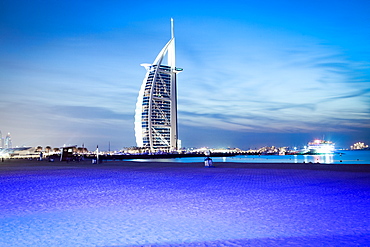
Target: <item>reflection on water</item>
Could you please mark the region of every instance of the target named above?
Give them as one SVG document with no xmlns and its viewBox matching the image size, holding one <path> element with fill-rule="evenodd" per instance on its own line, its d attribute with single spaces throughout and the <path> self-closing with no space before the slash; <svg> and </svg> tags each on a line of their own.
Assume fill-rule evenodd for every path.
<svg viewBox="0 0 370 247">
<path fill-rule="evenodd" d="M 319 163 L 332 164 L 334 161 L 334 154 L 326 154 L 322 155 L 303 155 L 304 157 L 304 163 Z M 295 163 L 298 163 L 298 159 L 297 157 L 296 161 L 297 160 Z M 297 156 L 299 155 L 294 155 Z"/>
<path fill-rule="evenodd" d="M 276 155 L 266 156 L 261 155 L 253 156 L 245 156 L 229 157 L 225 160 L 228 162 L 253 162 L 260 163 L 258 162 L 285 163 L 309 163 L 332 164 L 370 164 L 370 151 L 341 151 L 341 153 L 330 154 L 316 155 L 290 155 L 280 156 Z"/>
<path fill-rule="evenodd" d="M 283 156 L 275 155 L 245 155 L 230 157 L 212 157 L 213 162 L 234 162 L 257 163 L 309 163 L 332 164 L 370 164 L 370 151 L 341 151 L 341 153 L 330 154 L 322 155 L 281 155 Z M 134 160 L 137 161 L 177 162 L 204 162 L 204 158 L 200 157 L 186 157 L 188 158 L 164 159 L 142 160 Z"/>
</svg>

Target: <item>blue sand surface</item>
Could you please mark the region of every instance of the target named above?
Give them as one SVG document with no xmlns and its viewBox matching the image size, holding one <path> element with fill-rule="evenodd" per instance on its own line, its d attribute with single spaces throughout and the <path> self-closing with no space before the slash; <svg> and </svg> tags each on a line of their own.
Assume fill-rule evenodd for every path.
<svg viewBox="0 0 370 247">
<path fill-rule="evenodd" d="M 51 166 L 30 165 L 18 168 L 0 166 L 0 223 L 1 229 L 0 246 L 194 246 L 370 246 L 370 174 L 369 169 L 363 171 L 347 169 L 333 170 L 334 165 L 313 169 L 299 169 L 305 165 L 296 165 L 291 170 L 276 166 L 264 167 L 251 166 L 204 168 L 202 164 L 160 165 L 149 163 L 122 162 L 102 164 L 94 166 L 84 163 L 66 165 L 56 162 Z"/>
</svg>

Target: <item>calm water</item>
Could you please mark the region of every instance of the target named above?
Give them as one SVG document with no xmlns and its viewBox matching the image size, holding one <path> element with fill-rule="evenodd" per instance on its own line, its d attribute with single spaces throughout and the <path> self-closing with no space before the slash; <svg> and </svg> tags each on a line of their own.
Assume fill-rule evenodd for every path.
<svg viewBox="0 0 370 247">
<path fill-rule="evenodd" d="M 246 155 L 230 157 L 212 157 L 213 162 L 229 162 L 262 163 L 309 163 L 336 164 L 370 164 L 370 151 L 366 150 L 367 151 L 339 151 L 342 153 L 338 154 L 320 155 L 281 155 L 283 156 L 275 155 Z M 191 157 L 187 158 L 165 159 L 155 159 L 155 161 L 168 162 L 203 162 L 205 158 L 199 157 Z M 148 160 L 133 160 L 136 161 L 150 161 Z"/>
</svg>

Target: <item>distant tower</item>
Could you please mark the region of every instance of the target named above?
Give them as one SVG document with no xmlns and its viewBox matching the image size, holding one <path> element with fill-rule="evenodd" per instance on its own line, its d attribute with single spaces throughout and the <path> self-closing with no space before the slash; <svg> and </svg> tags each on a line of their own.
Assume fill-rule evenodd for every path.
<svg viewBox="0 0 370 247">
<path fill-rule="evenodd" d="M 135 133 L 137 146 L 149 149 L 153 152 L 158 150 L 167 151 L 177 150 L 178 146 L 177 117 L 177 74 L 183 70 L 175 67 L 175 43 L 173 19 L 171 19 L 171 38 L 158 55 L 152 64 L 141 64 L 146 70 L 146 74 L 141 87 L 136 105 L 135 120 Z M 163 64 L 163 59 L 167 54 L 167 64 Z"/>
<path fill-rule="evenodd" d="M 2 137 L 2 133 L 0 130 L 0 148 L 3 148 L 4 146 L 4 141 Z"/>
<path fill-rule="evenodd" d="M 8 133 L 5 138 L 4 147 L 5 148 L 12 148 L 12 142 L 11 138 L 10 133 Z"/>
</svg>

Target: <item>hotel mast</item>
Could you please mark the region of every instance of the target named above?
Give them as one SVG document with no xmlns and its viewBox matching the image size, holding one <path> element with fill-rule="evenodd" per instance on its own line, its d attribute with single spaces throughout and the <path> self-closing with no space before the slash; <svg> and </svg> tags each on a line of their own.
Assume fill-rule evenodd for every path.
<svg viewBox="0 0 370 247">
<path fill-rule="evenodd" d="M 171 38 L 158 55 L 152 64 L 141 64 L 146 70 L 146 74 L 141 87 L 138 97 L 135 114 L 135 133 L 137 146 L 149 149 L 152 152 L 159 151 L 172 151 L 178 149 L 177 113 L 177 92 L 176 88 L 177 82 L 176 78 L 178 73 L 183 70 L 175 67 L 175 43 L 173 19 L 171 17 Z M 162 63 L 166 55 L 167 57 L 167 64 Z"/>
</svg>

